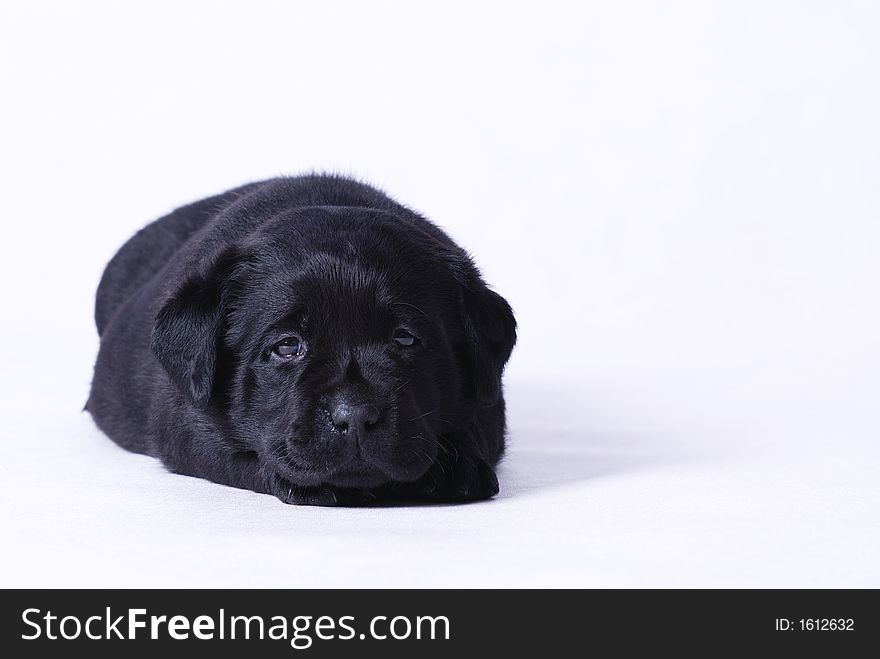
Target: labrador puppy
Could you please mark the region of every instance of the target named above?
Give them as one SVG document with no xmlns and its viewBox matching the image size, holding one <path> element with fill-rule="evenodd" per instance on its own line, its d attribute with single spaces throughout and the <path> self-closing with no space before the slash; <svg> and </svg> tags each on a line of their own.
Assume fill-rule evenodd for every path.
<svg viewBox="0 0 880 659">
<path fill-rule="evenodd" d="M 157 457 L 170 471 L 274 495 L 288 504 L 355 505 L 378 501 L 462 501 L 489 498 L 499 491 L 494 469 L 504 449 L 505 411 L 501 377 L 516 340 L 516 324 L 509 304 L 486 285 L 469 256 L 434 224 L 368 185 L 338 176 L 314 175 L 257 182 L 181 208 L 143 228 L 120 249 L 107 266 L 98 289 L 95 316 L 101 343 L 87 407 L 98 426 L 124 449 Z"/>
</svg>

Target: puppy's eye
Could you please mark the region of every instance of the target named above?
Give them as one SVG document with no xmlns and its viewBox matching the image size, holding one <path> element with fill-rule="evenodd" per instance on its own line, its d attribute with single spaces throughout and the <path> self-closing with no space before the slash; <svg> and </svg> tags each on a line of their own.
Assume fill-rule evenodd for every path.
<svg viewBox="0 0 880 659">
<path fill-rule="evenodd" d="M 282 358 L 290 358 L 300 356 L 304 353 L 305 349 L 304 343 L 300 337 L 296 336 L 290 336 L 275 344 L 272 349 L 273 353 Z"/>
<path fill-rule="evenodd" d="M 417 344 L 420 340 L 415 335 L 408 331 L 403 329 L 397 329 L 394 334 L 393 337 L 394 342 L 403 347 L 411 347 Z"/>
</svg>

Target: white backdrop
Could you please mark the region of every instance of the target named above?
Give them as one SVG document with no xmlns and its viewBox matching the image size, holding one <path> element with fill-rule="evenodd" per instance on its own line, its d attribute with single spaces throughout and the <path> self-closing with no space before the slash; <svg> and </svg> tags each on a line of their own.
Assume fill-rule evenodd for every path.
<svg viewBox="0 0 880 659">
<path fill-rule="evenodd" d="M 2 423 L 0 586 L 880 586 L 880 447 L 880 322 L 880 87 L 880 11 L 868 2 L 542 2 L 62 2 L 4 3 L 0 12 L 0 180 L 2 184 Z M 287 507 L 268 497 L 165 473 L 155 461 L 118 450 L 82 412 L 98 344 L 92 318 L 94 290 L 105 262 L 138 227 L 181 204 L 251 180 L 315 169 L 352 173 L 374 183 L 437 221 L 474 254 L 488 280 L 514 305 L 521 337 L 507 372 L 511 435 L 497 500 L 471 505 L 358 510 Z"/>
</svg>

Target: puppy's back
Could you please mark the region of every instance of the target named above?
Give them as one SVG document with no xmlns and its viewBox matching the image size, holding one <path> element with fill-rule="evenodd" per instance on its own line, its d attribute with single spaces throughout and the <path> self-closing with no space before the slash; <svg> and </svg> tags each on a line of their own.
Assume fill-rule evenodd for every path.
<svg viewBox="0 0 880 659">
<path fill-rule="evenodd" d="M 250 184 L 179 208 L 141 229 L 122 246 L 109 262 L 104 271 L 96 294 L 95 321 L 100 336 L 114 316 L 135 293 L 165 266 L 187 239 L 219 211 L 237 199 L 256 184 Z"/>
</svg>

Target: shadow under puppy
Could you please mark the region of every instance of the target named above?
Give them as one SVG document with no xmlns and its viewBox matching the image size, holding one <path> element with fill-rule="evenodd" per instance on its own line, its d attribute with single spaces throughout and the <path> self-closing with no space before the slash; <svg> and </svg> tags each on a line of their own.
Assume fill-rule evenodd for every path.
<svg viewBox="0 0 880 659">
<path fill-rule="evenodd" d="M 138 231 L 109 262 L 98 288 L 95 313 L 100 349 L 87 408 L 100 428 L 123 448 L 159 458 L 169 470 L 274 495 L 289 503 L 356 505 L 379 500 L 465 501 L 491 497 L 499 491 L 494 469 L 504 449 L 505 411 L 500 377 L 515 343 L 515 321 L 508 302 L 487 287 L 468 255 L 435 225 L 371 187 L 343 177 L 305 176 L 257 182 L 181 208 Z"/>
</svg>

